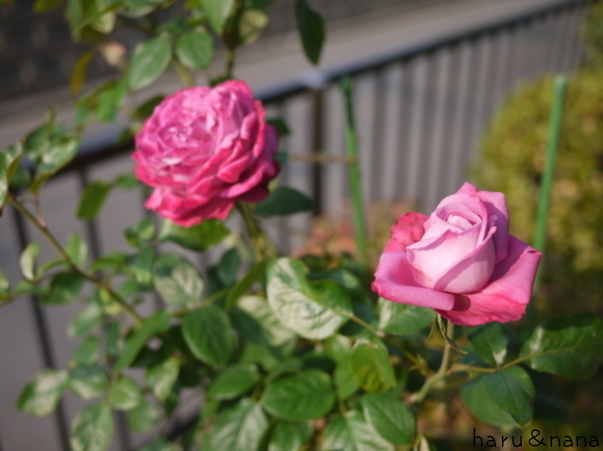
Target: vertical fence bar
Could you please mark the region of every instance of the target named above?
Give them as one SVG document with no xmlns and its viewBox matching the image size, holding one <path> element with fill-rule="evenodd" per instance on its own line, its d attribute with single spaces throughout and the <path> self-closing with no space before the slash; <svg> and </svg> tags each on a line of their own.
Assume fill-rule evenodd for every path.
<svg viewBox="0 0 603 451">
<path fill-rule="evenodd" d="M 28 297 L 32 308 L 32 312 L 37 332 L 37 336 L 42 355 L 44 366 L 51 368 L 56 368 L 56 362 L 51 345 L 51 338 L 44 312 L 42 310 L 38 304 L 38 298 L 32 295 Z M 54 416 L 58 430 L 59 438 L 62 449 L 66 450 L 70 449 L 69 438 L 69 429 L 63 400 L 58 403 Z M 23 218 L 17 210 L 13 209 L 13 215 L 15 227 L 17 231 L 19 248 L 21 252 L 25 249 L 29 242 L 29 238 Z"/>
<path fill-rule="evenodd" d="M 368 187 L 368 191 L 366 197 L 369 203 L 377 200 L 383 195 L 380 191 L 380 183 L 383 165 L 383 158 L 385 153 L 383 148 L 385 139 L 384 138 L 385 120 L 384 116 L 385 88 L 385 71 L 383 67 L 379 67 L 374 71 L 375 87 L 372 132 L 372 143 L 370 165 L 368 169 L 371 175 L 370 179 L 371 183 Z"/>
<path fill-rule="evenodd" d="M 311 152 L 316 155 L 321 153 L 323 144 L 324 124 L 323 111 L 324 113 L 324 92 L 323 88 L 314 88 L 310 90 L 311 96 L 311 124 L 312 129 L 311 134 Z M 314 215 L 319 215 L 322 211 L 323 200 L 322 177 L 322 168 L 320 163 L 316 162 L 312 164 L 312 194 L 314 202 Z"/>
<path fill-rule="evenodd" d="M 433 64 L 437 64 L 436 77 L 433 88 L 433 106 L 434 110 L 433 119 L 428 128 L 432 136 L 431 145 L 429 150 L 428 169 L 428 174 L 426 178 L 429 182 L 425 202 L 425 211 L 432 211 L 435 207 L 442 190 L 442 177 L 440 176 L 443 164 L 444 150 L 444 138 L 445 130 L 447 126 L 446 121 L 447 111 L 449 103 L 448 99 L 451 95 L 450 84 L 451 47 L 445 47 L 437 54 L 437 58 Z"/>
<path fill-rule="evenodd" d="M 422 134 L 426 117 L 425 96 L 427 89 L 427 76 L 428 56 L 423 56 L 413 61 L 414 68 L 412 82 L 412 100 L 409 130 L 409 144 L 406 151 L 408 156 L 407 161 L 407 165 L 405 189 L 405 194 L 410 201 L 416 203 L 418 199 L 418 186 L 420 182 L 419 177 L 421 158 Z"/>
<path fill-rule="evenodd" d="M 446 191 L 451 193 L 458 189 L 462 170 L 461 158 L 465 141 L 467 118 L 467 111 L 469 106 L 468 95 L 470 88 L 470 74 L 473 73 L 471 69 L 473 67 L 472 60 L 474 53 L 474 40 L 468 40 L 459 44 L 459 63 L 457 67 L 458 73 L 456 78 L 457 84 L 455 103 L 452 118 L 454 120 L 450 145 L 450 156 L 449 173 Z"/>
</svg>

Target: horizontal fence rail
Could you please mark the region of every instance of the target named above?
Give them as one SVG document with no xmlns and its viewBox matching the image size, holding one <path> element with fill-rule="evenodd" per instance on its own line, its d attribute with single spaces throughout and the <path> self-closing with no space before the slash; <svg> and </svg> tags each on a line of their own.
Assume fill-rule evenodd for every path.
<svg viewBox="0 0 603 451">
<path fill-rule="evenodd" d="M 294 133 L 283 140 L 283 147 L 308 158 L 321 154 L 336 162 L 345 155 L 343 99 L 337 81 L 346 74 L 353 78 L 364 194 L 366 203 L 406 201 L 420 211 L 429 212 L 442 197 L 455 191 L 465 179 L 466 168 L 476 154 L 476 140 L 506 94 L 520 82 L 546 72 L 566 72 L 577 68 L 583 58 L 576 32 L 588 2 L 580 0 L 561 0 L 513 16 L 481 24 L 463 32 L 435 37 L 335 67 L 303 74 L 298 79 L 255 93 L 264 102 L 270 116 L 283 117 Z M 65 337 L 65 327 L 78 310 L 76 305 L 41 310 L 33 297 L 29 303 L 18 302 L 0 311 L 0 381 L 0 451 L 68 451 L 69 422 L 84 403 L 73 397 L 66 397 L 52 417 L 41 419 L 30 418 L 13 410 L 15 395 L 34 372 L 43 367 L 66 367 L 75 344 Z M 85 151 L 52 179 L 42 197 L 43 205 L 53 207 L 46 215 L 49 223 L 64 240 L 68 232 L 78 229 L 87 240 L 91 258 L 126 248 L 121 230 L 149 214 L 141 205 L 149 190 L 112 193 L 100 218 L 82 223 L 72 220 L 80 193 L 91 180 L 112 179 L 118 174 L 131 171 L 133 143 Z M 336 219 L 342 214 L 342 199 L 348 198 L 346 164 L 339 162 L 322 164 L 292 159 L 284 166 L 279 181 L 313 196 L 316 201 L 315 215 L 327 212 Z M 11 280 L 18 280 L 18 269 L 14 264 L 25 245 L 33 240 L 43 241 L 13 210 L 12 222 L 0 220 L 0 263 Z M 270 233 L 284 252 L 295 251 L 304 241 L 310 227 L 311 214 L 292 219 L 267 222 Z M 123 415 L 116 417 L 115 439 L 111 451 L 139 450 L 149 437 L 128 432 Z M 173 435 L 191 422 L 198 410 L 199 398 L 191 395 L 191 400 L 167 430 Z M 201 257 L 194 257 L 202 269 L 215 262 L 217 253 L 209 252 Z M 150 299 L 142 307 L 149 312 L 161 305 L 159 299 Z M 52 251 L 44 247 L 40 259 L 52 258 Z"/>
</svg>

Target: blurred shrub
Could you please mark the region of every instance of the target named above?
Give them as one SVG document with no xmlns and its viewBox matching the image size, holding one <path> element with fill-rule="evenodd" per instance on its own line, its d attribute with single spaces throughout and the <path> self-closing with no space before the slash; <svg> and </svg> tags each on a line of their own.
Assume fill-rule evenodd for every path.
<svg viewBox="0 0 603 451">
<path fill-rule="evenodd" d="M 578 302 L 584 308 L 601 310 L 600 300 L 603 293 L 603 182 L 603 67 L 585 69 L 572 76 L 568 81 L 555 177 L 552 193 L 545 267 L 543 294 L 549 301 L 546 305 L 557 312 L 564 312 L 566 306 L 575 310 Z M 543 170 L 553 89 L 553 76 L 547 76 L 538 80 L 524 84 L 509 98 L 497 114 L 483 138 L 481 158 L 473 174 L 482 189 L 506 192 L 512 218 L 512 233 L 528 242 L 532 242 L 541 176 Z"/>
<path fill-rule="evenodd" d="M 588 62 L 593 65 L 603 65 L 603 2 L 597 1 L 599 2 L 592 2 L 590 6 L 589 11 L 582 24 L 581 31 L 582 40 L 587 49 Z"/>
</svg>

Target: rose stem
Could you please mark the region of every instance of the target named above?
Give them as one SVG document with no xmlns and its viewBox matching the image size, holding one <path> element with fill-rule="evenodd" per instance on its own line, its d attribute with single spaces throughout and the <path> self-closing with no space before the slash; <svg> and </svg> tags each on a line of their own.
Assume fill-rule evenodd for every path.
<svg viewBox="0 0 603 451">
<path fill-rule="evenodd" d="M 358 139 L 355 125 L 354 116 L 352 89 L 352 79 L 348 76 L 341 80 L 341 88 L 344 96 L 346 117 L 346 147 L 348 156 L 353 162 L 348 166 L 349 180 L 353 211 L 356 247 L 362 263 L 368 264 L 367 237 L 365 222 L 365 215 L 363 203 L 360 167 L 358 160 Z"/>
<path fill-rule="evenodd" d="M 435 383 L 444 378 L 447 374 L 448 367 L 450 360 L 451 347 L 445 339 L 444 344 L 444 348 L 442 360 L 438 371 L 430 377 L 426 379 L 421 389 L 410 398 L 410 402 L 421 402 L 429 392 L 431 388 Z M 448 321 L 447 325 L 446 336 L 452 340 L 454 333 L 454 325 L 452 322 Z"/>
<path fill-rule="evenodd" d="M 97 279 L 94 275 L 90 274 L 76 264 L 67 253 L 45 224 L 42 224 L 35 215 L 28 210 L 13 196 L 9 196 L 8 202 L 33 224 L 57 251 L 63 260 L 69 265 L 73 272 L 92 283 L 99 288 L 107 291 L 134 320 L 137 324 L 141 324 L 144 320 L 126 301 L 107 284 Z"/>
<path fill-rule="evenodd" d="M 546 228 L 549 211 L 552 186 L 558 146 L 562 122 L 563 106 L 567 82 L 564 76 L 558 75 L 555 79 L 552 104 L 549 125 L 549 129 L 545 167 L 542 178 L 534 238 L 534 247 L 544 253 L 546 242 Z M 527 309 L 526 324 L 530 330 L 530 325 L 535 324 L 535 308 L 533 303 L 530 303 Z M 538 293 L 542 274 L 542 270 L 543 262 L 538 270 L 533 290 L 534 294 Z"/>
<path fill-rule="evenodd" d="M 256 259 L 257 262 L 263 261 L 270 257 L 272 253 L 268 248 L 268 243 L 265 235 L 259 226 L 252 212 L 249 208 L 248 205 L 242 202 L 236 202 L 235 206 L 241 215 L 243 219 L 250 238 Z"/>
</svg>

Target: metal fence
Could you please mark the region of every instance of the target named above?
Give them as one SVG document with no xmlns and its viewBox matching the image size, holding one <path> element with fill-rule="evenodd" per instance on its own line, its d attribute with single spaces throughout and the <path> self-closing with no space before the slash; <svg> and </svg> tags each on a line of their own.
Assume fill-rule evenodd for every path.
<svg viewBox="0 0 603 451">
<path fill-rule="evenodd" d="M 577 34 L 579 21 L 586 8 L 586 0 L 559 0 L 507 20 L 484 24 L 462 33 L 439 38 L 414 47 L 402 47 L 392 54 L 380 55 L 327 71 L 316 72 L 304 81 L 283 85 L 258 94 L 271 114 L 282 116 L 294 132 L 282 143 L 289 151 L 305 154 L 324 153 L 335 156 L 344 154 L 343 123 L 343 101 L 336 81 L 348 73 L 354 79 L 356 112 L 360 138 L 365 202 L 411 200 L 420 211 L 429 212 L 440 198 L 455 191 L 464 180 L 467 166 L 476 153 L 476 141 L 496 106 L 518 82 L 545 72 L 566 72 L 577 67 L 582 59 Z M 0 313 L 0 352 L 2 356 L 0 370 L 0 451 L 68 450 L 68 423 L 84 402 L 68 396 L 51 418 L 35 419 L 13 412 L 13 405 L 6 403 L 31 375 L 40 367 L 65 367 L 74 345 L 64 337 L 65 326 L 78 310 L 76 305 L 43 311 L 32 298 L 30 304 L 20 302 Z M 130 168 L 129 156 L 131 145 L 96 150 L 81 155 L 49 184 L 44 201 L 52 199 L 55 218 L 70 216 L 81 191 L 91 179 L 111 177 Z M 75 221 L 64 226 L 65 234 L 73 229 L 81 231 L 88 240 L 92 258 L 125 247 L 120 230 L 143 216 L 142 193 L 128 193 L 110 198 L 101 218 L 82 224 Z M 347 193 L 346 182 L 347 167 L 342 163 L 320 164 L 289 161 L 280 177 L 281 183 L 308 193 L 316 200 L 317 212 L 337 213 Z M 12 210 L 0 223 L 0 255 L 5 262 L 15 262 L 25 244 L 40 237 Z M 146 437 L 128 433 L 122 416 L 116 416 L 116 437 L 112 449 L 122 451 L 140 448 Z M 283 251 L 289 252 L 300 241 L 275 228 L 272 232 Z M 306 230 L 311 216 L 303 215 L 280 223 L 285 229 Z M 195 413 L 198 404 L 192 402 L 171 425 L 173 429 Z M 200 264 L 205 265 L 213 261 L 211 252 Z M 5 269 L 16 278 L 17 268 Z M 51 250 L 44 249 L 42 255 L 52 256 Z M 32 339 L 37 341 L 38 350 L 32 349 Z M 152 303 L 142 308 L 153 309 Z"/>
</svg>

